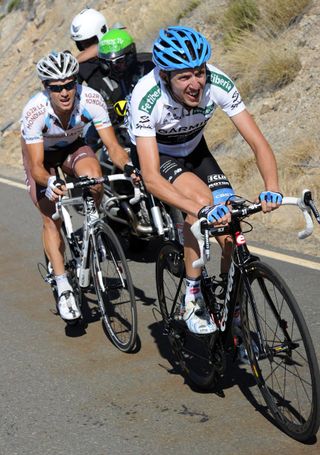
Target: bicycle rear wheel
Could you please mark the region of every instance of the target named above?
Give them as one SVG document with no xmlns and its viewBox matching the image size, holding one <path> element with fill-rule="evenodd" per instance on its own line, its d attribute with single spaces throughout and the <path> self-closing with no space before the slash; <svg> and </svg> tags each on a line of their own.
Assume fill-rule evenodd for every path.
<svg viewBox="0 0 320 455">
<path fill-rule="evenodd" d="M 129 352 L 135 347 L 137 336 L 137 314 L 134 289 L 128 265 L 120 243 L 113 231 L 106 223 L 101 221 L 96 224 L 94 233 L 97 250 L 91 244 L 91 258 L 93 277 L 95 288 L 103 322 L 108 333 L 112 341 L 118 349 L 125 352 Z"/>
<path fill-rule="evenodd" d="M 161 314 L 164 322 L 165 332 L 168 336 L 171 347 L 184 376 L 188 378 L 191 382 L 199 388 L 206 390 L 212 388 L 216 381 L 216 375 L 215 360 L 218 365 L 218 352 L 214 352 L 215 335 L 204 335 L 198 336 L 189 332 L 184 322 L 180 316 L 180 304 L 183 297 L 183 279 L 185 275 L 183 256 L 183 247 L 173 242 L 168 242 L 161 249 L 158 256 L 156 264 L 156 278 L 157 292 Z"/>
<path fill-rule="evenodd" d="M 253 374 L 264 399 L 278 426 L 290 436 L 300 441 L 306 441 L 316 434 L 319 427 L 320 415 L 320 384 L 319 369 L 312 341 L 304 319 L 299 307 L 289 288 L 276 271 L 266 264 L 259 262 L 255 262 L 249 265 L 247 272 L 250 284 L 244 285 L 244 289 L 241 307 L 242 328 L 246 347 Z"/>
</svg>

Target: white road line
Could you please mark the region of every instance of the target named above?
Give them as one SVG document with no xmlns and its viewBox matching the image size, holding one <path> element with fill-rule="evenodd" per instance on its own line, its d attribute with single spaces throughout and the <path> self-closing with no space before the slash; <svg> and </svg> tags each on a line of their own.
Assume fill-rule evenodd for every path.
<svg viewBox="0 0 320 455">
<path fill-rule="evenodd" d="M 279 253 L 251 246 L 250 247 L 250 252 L 277 260 L 293 264 L 320 271 L 320 263 L 315 262 Z M 7 179 L 0 177 L 0 183 L 2 183 L 26 190 L 26 185 Z"/>
<path fill-rule="evenodd" d="M 281 261 L 293 264 L 312 269 L 320 271 L 320 263 L 315 262 L 308 260 L 291 256 L 267 250 L 262 249 L 257 247 L 249 246 L 249 248 L 250 252 L 267 257 Z"/>
<path fill-rule="evenodd" d="M 3 183 L 8 185 L 17 187 L 18 188 L 26 190 L 26 186 L 27 185 L 10 180 L 3 178 L 0 177 L 0 183 Z"/>
</svg>

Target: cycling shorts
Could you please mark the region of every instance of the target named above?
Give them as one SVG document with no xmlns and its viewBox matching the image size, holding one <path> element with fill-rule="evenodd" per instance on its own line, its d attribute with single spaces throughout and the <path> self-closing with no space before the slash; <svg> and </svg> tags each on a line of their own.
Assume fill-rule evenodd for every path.
<svg viewBox="0 0 320 455">
<path fill-rule="evenodd" d="M 97 160 L 97 158 L 94 152 L 90 147 L 86 145 L 82 139 L 78 139 L 67 147 L 55 150 L 45 151 L 44 156 L 44 168 L 52 175 L 57 175 L 57 166 L 61 167 L 62 171 L 69 176 L 76 176 L 74 168 L 77 162 L 87 157 L 91 157 Z M 35 205 L 45 196 L 46 187 L 36 183 L 31 174 L 30 168 L 27 155 L 27 148 L 24 140 L 22 138 L 22 147 L 23 163 L 25 174 L 25 182 L 29 193 L 32 200 Z"/>
<path fill-rule="evenodd" d="M 182 174 L 186 172 L 191 172 L 198 176 L 210 189 L 213 195 L 214 200 L 214 204 L 223 203 L 234 194 L 231 184 L 210 152 L 205 141 L 204 137 L 202 137 L 201 141 L 193 151 L 188 156 L 182 157 L 174 157 L 160 153 L 160 172 L 163 177 L 171 183 Z M 136 146 L 132 145 L 131 152 L 131 157 L 134 164 L 138 167 L 140 167 L 137 158 Z"/>
</svg>

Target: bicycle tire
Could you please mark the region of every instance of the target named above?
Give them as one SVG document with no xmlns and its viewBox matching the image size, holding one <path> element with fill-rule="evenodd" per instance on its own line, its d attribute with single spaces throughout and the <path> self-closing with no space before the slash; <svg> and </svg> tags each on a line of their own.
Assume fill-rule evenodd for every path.
<svg viewBox="0 0 320 455">
<path fill-rule="evenodd" d="M 162 247 L 159 252 L 156 263 L 156 280 L 157 292 L 160 310 L 164 324 L 165 332 L 168 336 L 172 351 L 179 365 L 184 376 L 191 381 L 192 384 L 203 390 L 212 389 L 216 382 L 217 374 L 214 362 L 215 354 L 213 348 L 213 343 L 215 339 L 215 335 L 195 335 L 188 330 L 186 324 L 181 319 L 179 315 L 179 304 L 183 296 L 182 289 L 178 290 L 180 281 L 185 275 L 183 256 L 183 247 L 177 243 L 171 242 L 167 242 Z"/>
<path fill-rule="evenodd" d="M 137 338 L 137 313 L 134 289 L 130 272 L 122 247 L 117 237 L 111 228 L 104 221 L 99 221 L 95 226 L 94 234 L 96 246 L 100 245 L 100 252 L 96 250 L 91 243 L 91 268 L 97 297 L 103 323 L 112 341 L 117 348 L 124 352 L 129 352 L 133 350 L 136 344 Z"/>
<path fill-rule="evenodd" d="M 64 262 L 65 270 L 68 275 L 68 279 L 73 290 L 75 301 L 78 308 L 82 316 L 81 308 L 82 304 L 83 294 L 79 282 L 77 275 L 77 261 L 72 249 L 68 242 L 64 225 L 62 223 L 61 232 L 65 247 L 64 256 Z M 44 253 L 46 264 L 48 276 L 50 280 L 51 289 L 55 300 L 56 306 L 58 303 L 58 298 L 57 287 L 55 282 L 53 269 L 51 264 L 44 250 Z M 65 322 L 69 325 L 73 325 L 78 323 L 79 319 L 74 320 L 68 320 Z"/>
<path fill-rule="evenodd" d="M 252 371 L 260 391 L 278 427 L 293 438 L 302 442 L 307 441 L 315 435 L 319 428 L 320 416 L 320 379 L 318 363 L 310 334 L 300 309 L 288 286 L 277 272 L 267 264 L 257 261 L 249 265 L 247 272 L 250 284 L 244 282 L 241 310 L 242 329 L 246 348 Z"/>
</svg>

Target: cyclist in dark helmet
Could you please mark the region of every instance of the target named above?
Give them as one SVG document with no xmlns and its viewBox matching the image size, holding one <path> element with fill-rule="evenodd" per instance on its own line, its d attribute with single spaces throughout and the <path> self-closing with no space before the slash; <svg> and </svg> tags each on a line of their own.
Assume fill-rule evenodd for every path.
<svg viewBox="0 0 320 455">
<path fill-rule="evenodd" d="M 101 70 L 106 78 L 106 83 L 101 93 L 110 107 L 109 114 L 114 124 L 122 124 L 126 111 L 125 106 L 125 102 L 129 97 L 134 87 L 140 78 L 154 68 L 151 53 L 137 53 L 135 44 L 133 38 L 126 30 L 121 29 L 112 29 L 101 37 L 98 47 L 98 55 L 100 62 Z"/>
<path fill-rule="evenodd" d="M 226 224 L 231 220 L 227 202 L 235 195 L 230 182 L 210 152 L 203 135 L 205 126 L 217 108 L 221 108 L 229 117 L 255 154 L 257 165 L 264 183 L 264 189 L 259 196 L 263 203 L 263 211 L 271 211 L 281 204 L 282 197 L 279 187 L 276 161 L 271 148 L 246 108 L 234 83 L 226 74 L 216 67 L 208 63 L 211 55 L 211 46 L 202 34 L 191 28 L 176 26 L 161 30 L 153 46 L 153 58 L 156 68 L 138 82 L 132 93 L 129 109 L 129 131 L 132 144 L 132 157 L 136 154 L 147 189 L 157 198 L 183 211 L 186 215 L 184 230 L 184 252 L 186 271 L 186 291 L 184 301 L 184 319 L 190 331 L 199 334 L 213 333 L 217 327 L 205 308 L 200 286 L 201 270 L 192 268 L 192 263 L 199 255 L 198 245 L 189 228 L 199 218 L 205 217 L 212 224 Z M 227 236 L 217 238 L 222 249 L 221 273 L 226 274 L 230 266 L 231 239 Z"/>
</svg>

